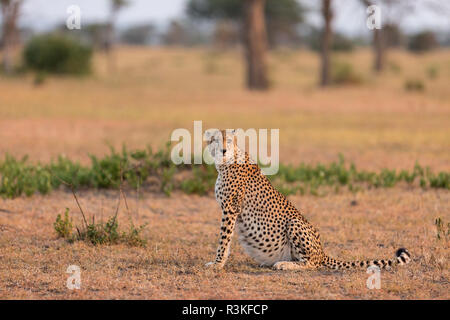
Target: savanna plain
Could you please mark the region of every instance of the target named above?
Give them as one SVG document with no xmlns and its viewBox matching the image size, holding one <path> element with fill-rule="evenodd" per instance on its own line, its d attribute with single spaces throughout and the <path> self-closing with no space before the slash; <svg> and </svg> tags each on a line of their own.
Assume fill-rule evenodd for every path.
<svg viewBox="0 0 450 320">
<path fill-rule="evenodd" d="M 263 93 L 243 90 L 244 72 L 241 52 L 233 50 L 119 47 L 114 54 L 114 67 L 103 54 L 95 54 L 93 75 L 81 78 L 49 77 L 44 84 L 36 85 L 32 76 L 0 77 L 0 157 L 10 154 L 15 157 L 29 156 L 29 161 L 46 163 L 62 154 L 81 163 L 89 163 L 89 154 L 101 156 L 109 152 L 110 147 L 144 148 L 149 145 L 156 149 L 162 148 L 175 128 L 193 129 L 193 120 L 203 120 L 203 128 L 280 128 L 280 162 L 287 164 L 337 162 L 340 153 L 359 168 L 370 170 L 393 169 L 412 169 L 416 162 L 435 171 L 450 171 L 450 50 L 440 50 L 420 55 L 397 51 L 389 51 L 386 70 L 378 76 L 371 71 L 372 53 L 364 49 L 335 56 L 336 61 L 350 63 L 360 79 L 360 83 L 321 89 L 317 87 L 319 60 L 315 53 L 302 50 L 278 50 L 271 52 L 269 59 L 271 90 Z M 69 208 L 76 225 L 82 224 L 78 207 L 70 190 L 61 188 L 46 195 L 21 196 L 13 199 L 0 198 L 0 298 L 5 299 L 449 299 L 449 249 L 450 193 L 448 189 L 424 189 L 417 186 L 399 184 L 394 187 L 365 189 L 354 192 L 344 189 L 324 195 L 295 194 L 288 197 L 319 230 L 326 252 L 333 257 L 342 259 L 391 258 L 398 247 L 408 247 L 413 261 L 405 267 L 381 272 L 381 289 L 367 289 L 367 272 L 333 272 L 325 270 L 297 272 L 273 270 L 259 265 L 246 256 L 237 241 L 233 242 L 229 260 L 222 271 L 207 270 L 204 265 L 215 257 L 221 213 L 212 193 L 203 196 L 174 192 L 169 196 L 144 186 L 138 191 L 125 187 L 127 206 L 122 203 L 118 212 L 118 220 L 125 225 L 130 218 L 138 225 L 146 224 L 141 236 L 148 242 L 145 247 L 124 245 L 94 245 L 80 241 L 72 243 L 57 237 L 53 224 L 57 216 Z M 107 217 L 116 211 L 119 191 L 80 189 L 76 194 L 87 216 Z M 68 265 L 81 267 L 81 290 L 69 290 L 66 286 Z M 408 79 L 419 79 L 424 85 L 423 91 L 404 90 Z M 443 222 L 439 229 L 436 224 L 436 218 Z"/>
</svg>

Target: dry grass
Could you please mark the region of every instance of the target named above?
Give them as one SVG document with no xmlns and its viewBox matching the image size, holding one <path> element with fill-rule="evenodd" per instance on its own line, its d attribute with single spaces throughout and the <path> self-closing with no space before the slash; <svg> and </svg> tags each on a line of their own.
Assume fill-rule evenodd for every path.
<svg viewBox="0 0 450 320">
<path fill-rule="evenodd" d="M 96 247 L 83 243 L 70 244 L 56 238 L 51 224 L 66 205 L 74 214 L 78 210 L 70 192 L 58 192 L 51 195 L 0 201 L 0 208 L 9 210 L 0 212 L 0 298 L 13 298 L 52 299 L 56 298 L 185 299 L 374 299 L 450 299 L 449 295 L 448 240 L 437 240 L 434 218 L 439 217 L 449 222 L 450 194 L 444 191 L 423 192 L 419 190 L 379 190 L 356 195 L 334 195 L 326 198 L 308 197 L 292 197 L 293 201 L 319 229 L 327 252 L 332 256 L 349 259 L 390 257 L 400 245 L 409 248 L 413 257 L 412 264 L 398 270 L 381 272 L 381 290 L 370 290 L 365 287 L 368 274 L 362 271 L 341 273 L 325 271 L 293 272 L 276 271 L 260 267 L 244 254 L 237 242 L 233 243 L 230 258 L 224 270 L 217 273 L 203 268 L 204 264 L 214 258 L 221 212 L 213 198 L 177 194 L 170 198 L 153 194 L 145 194 L 138 204 L 133 194 L 128 194 L 128 201 L 137 223 L 150 223 L 143 235 L 148 241 L 148 248 L 134 248 L 121 245 Z M 114 211 L 117 192 L 82 192 L 79 199 L 89 212 L 108 214 Z M 68 275 L 64 272 L 71 263 L 81 267 L 82 288 L 78 291 L 69 290 L 64 286 Z M 126 223 L 127 214 L 124 209 L 119 216 Z M 349 205 L 354 198 L 358 203 L 357 207 Z M 74 221 L 79 224 L 81 218 L 79 213 Z"/>
<path fill-rule="evenodd" d="M 389 67 L 385 74 L 375 77 L 370 73 L 371 55 L 367 50 L 337 57 L 352 63 L 367 81 L 361 86 L 320 90 L 316 88 L 318 58 L 310 52 L 279 51 L 271 54 L 270 67 L 273 90 L 268 93 L 250 93 L 242 90 L 243 74 L 240 52 L 221 53 L 203 50 L 121 48 L 117 54 L 117 73 L 106 72 L 107 63 L 102 55 L 96 56 L 96 75 L 87 79 L 50 78 L 44 86 L 34 87 L 31 78 L 0 78 L 0 156 L 7 152 L 17 155 L 29 154 L 33 160 L 48 160 L 61 153 L 86 162 L 88 153 L 103 154 L 110 144 L 142 148 L 146 143 L 158 147 L 167 141 L 172 130 L 179 127 L 192 128 L 192 120 L 203 120 L 205 127 L 280 128 L 280 160 L 293 163 L 336 160 L 339 152 L 362 169 L 379 169 L 385 167 L 411 169 L 416 160 L 436 171 L 450 169 L 450 51 L 441 51 L 419 56 L 398 52 L 390 52 Z M 0 201 L 0 298 L 193 298 L 292 298 L 409 299 L 416 298 L 449 299 L 448 240 L 437 240 L 434 219 L 440 217 L 446 222 L 450 221 L 450 194 L 447 190 L 427 191 L 398 187 L 355 194 L 345 193 L 321 198 L 309 196 L 291 198 L 294 202 L 320 230 L 327 252 L 336 257 L 353 259 L 392 256 L 395 249 L 401 246 L 409 248 L 414 258 L 411 265 L 394 272 L 382 272 L 382 290 L 368 290 L 365 285 L 368 274 L 361 272 L 352 273 L 312 272 L 281 272 L 259 267 L 243 253 L 239 245 L 234 242 L 231 257 L 225 269 L 218 273 L 203 269 L 203 265 L 214 257 L 220 212 L 213 198 L 175 194 L 170 198 L 145 191 L 137 209 L 133 193 L 128 196 L 137 224 L 150 223 L 143 235 L 148 241 L 148 248 L 132 248 L 120 245 L 95 247 L 82 243 L 69 244 L 56 238 L 52 225 L 58 213 L 63 213 L 66 206 L 77 212 L 76 205 L 70 193 L 59 191 L 49 195 Z M 105 217 L 115 210 L 116 192 L 86 192 L 80 194 L 81 201 L 88 212 Z M 71 263 L 82 267 L 82 291 L 66 290 L 66 269 Z M 427 87 L 424 93 L 404 92 L 403 84 L 409 78 L 421 78 Z M 440 70 L 437 79 L 427 79 L 426 69 L 433 64 Z M 126 224 L 126 214 L 121 212 L 120 216 Z M 356 197 L 358 206 L 349 206 Z"/>
<path fill-rule="evenodd" d="M 0 149 L 17 155 L 30 154 L 33 159 L 47 160 L 61 153 L 86 161 L 88 151 L 99 155 L 107 150 L 107 142 L 119 147 L 123 142 L 133 148 L 149 144 L 159 146 L 166 142 L 174 128 L 192 128 L 194 120 L 203 120 L 204 127 L 280 128 L 280 155 L 283 162 L 307 162 L 336 160 L 339 151 L 362 168 L 381 168 L 386 166 L 411 169 L 416 160 L 437 170 L 448 169 L 450 161 L 449 147 L 450 97 L 448 86 L 450 79 L 450 51 L 441 51 L 422 56 L 415 56 L 400 52 L 392 52 L 389 59 L 401 68 L 400 73 L 389 71 L 377 78 L 370 73 L 371 59 L 370 51 L 361 51 L 339 58 L 350 61 L 367 80 L 363 86 L 335 88 L 321 90 L 316 87 L 318 58 L 310 52 L 280 52 L 272 54 L 270 66 L 273 90 L 264 94 L 248 92 L 242 89 L 243 74 L 240 52 L 215 53 L 207 50 L 153 49 L 124 48 L 117 52 L 117 72 L 111 74 L 103 70 L 107 65 L 104 56 L 96 56 L 96 76 L 80 81 L 76 79 L 52 78 L 44 86 L 34 87 L 31 79 L 0 79 Z M 427 88 L 424 93 L 405 92 L 403 88 L 404 80 L 411 77 L 423 78 Z M 440 75 L 434 81 L 426 78 L 427 65 L 438 65 Z"/>
</svg>

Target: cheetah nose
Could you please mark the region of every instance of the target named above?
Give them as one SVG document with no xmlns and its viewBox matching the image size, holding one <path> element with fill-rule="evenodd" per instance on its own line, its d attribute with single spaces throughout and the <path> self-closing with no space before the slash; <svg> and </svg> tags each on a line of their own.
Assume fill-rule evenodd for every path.
<svg viewBox="0 0 450 320">
<path fill-rule="evenodd" d="M 224 156 L 226 152 L 226 149 L 222 149 L 222 152 Z"/>
</svg>

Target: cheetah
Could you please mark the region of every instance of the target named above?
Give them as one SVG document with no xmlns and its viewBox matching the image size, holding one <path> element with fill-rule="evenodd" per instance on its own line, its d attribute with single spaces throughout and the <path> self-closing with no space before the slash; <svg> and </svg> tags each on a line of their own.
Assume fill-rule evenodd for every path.
<svg viewBox="0 0 450 320">
<path fill-rule="evenodd" d="M 356 269 L 364 269 L 373 265 L 377 266 L 381 269 L 388 269 L 394 266 L 408 264 L 411 260 L 409 252 L 403 248 L 397 249 L 394 259 L 384 259 L 353 261 L 343 261 L 332 258 L 325 254 L 321 242 L 319 233 L 294 206 L 287 198 L 275 189 L 256 163 L 251 160 L 248 153 L 238 147 L 237 142 L 237 132 L 233 130 L 215 130 L 206 132 L 207 147 L 214 160 L 218 175 L 215 187 L 215 195 L 222 212 L 219 243 L 215 260 L 206 265 L 220 270 L 224 265 L 229 255 L 231 240 L 236 229 L 239 241 L 246 253 L 263 266 L 269 266 L 279 270 L 312 270 L 323 268 L 335 270 Z"/>
</svg>

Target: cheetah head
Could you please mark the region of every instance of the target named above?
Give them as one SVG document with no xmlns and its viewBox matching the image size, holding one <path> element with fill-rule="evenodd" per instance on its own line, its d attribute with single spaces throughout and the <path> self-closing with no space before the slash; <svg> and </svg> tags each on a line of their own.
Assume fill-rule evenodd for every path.
<svg viewBox="0 0 450 320">
<path fill-rule="evenodd" d="M 215 129 L 206 131 L 205 136 L 207 143 L 208 149 L 216 164 L 231 164 L 236 160 L 236 156 L 239 151 L 237 146 L 236 131 L 230 129 L 224 130 L 220 130 Z"/>
</svg>

